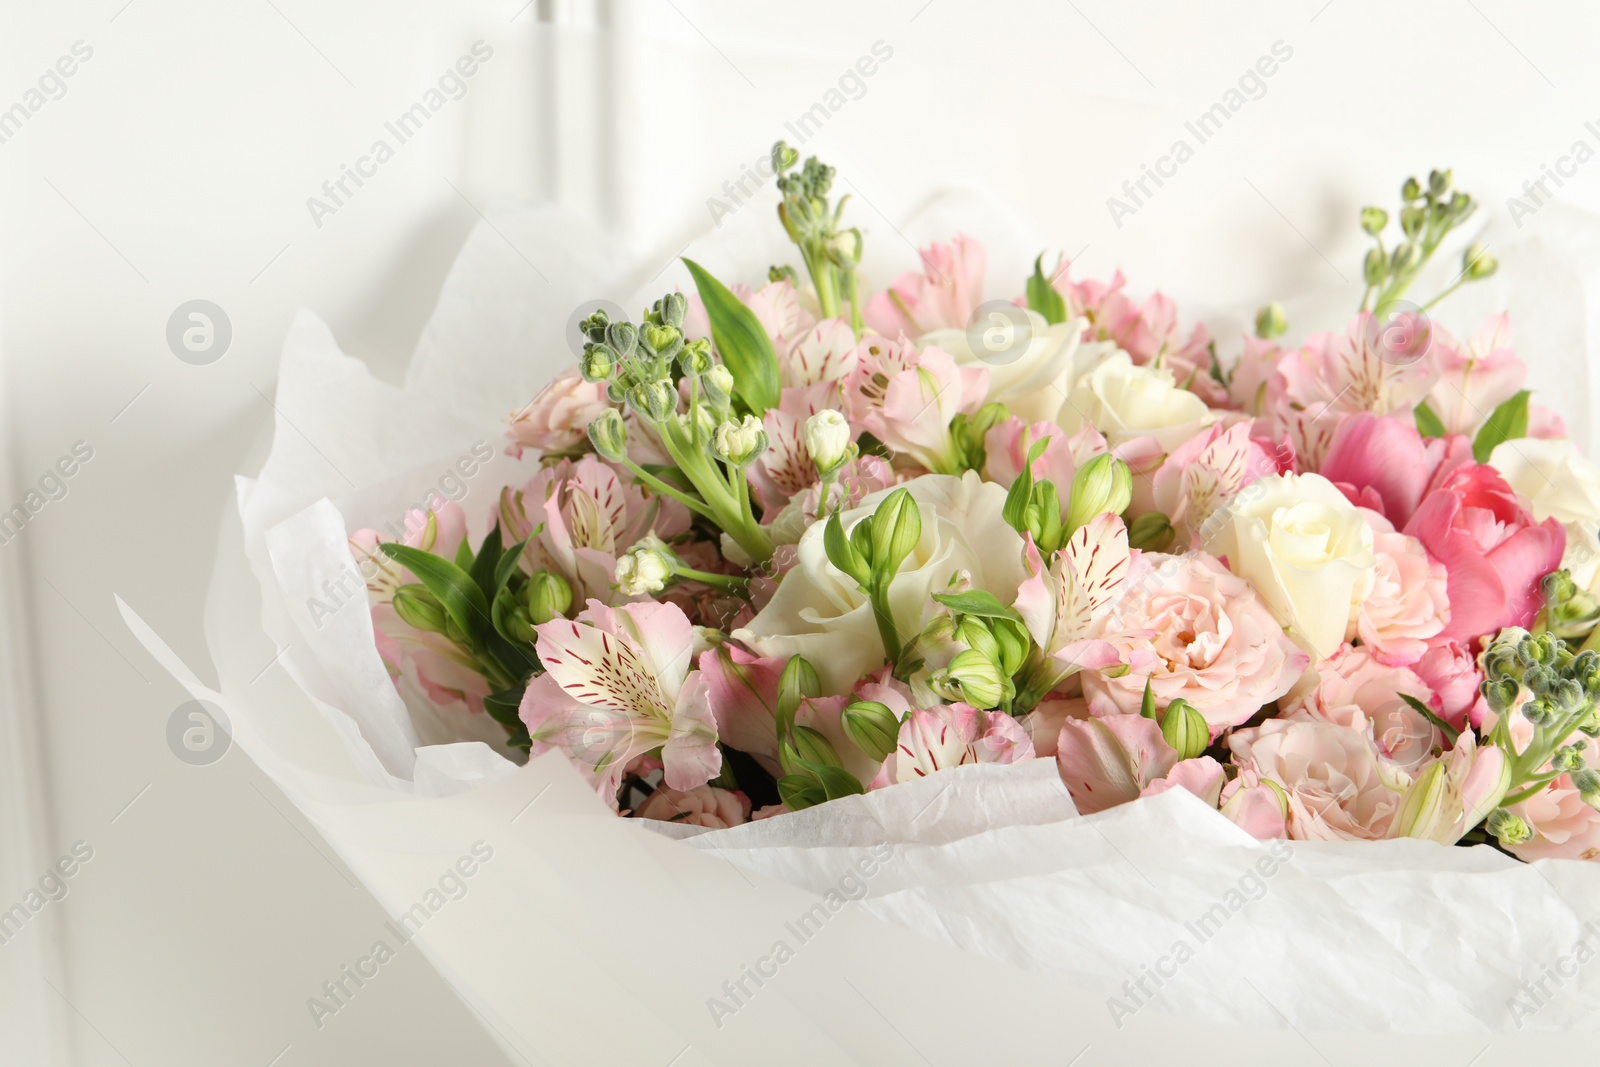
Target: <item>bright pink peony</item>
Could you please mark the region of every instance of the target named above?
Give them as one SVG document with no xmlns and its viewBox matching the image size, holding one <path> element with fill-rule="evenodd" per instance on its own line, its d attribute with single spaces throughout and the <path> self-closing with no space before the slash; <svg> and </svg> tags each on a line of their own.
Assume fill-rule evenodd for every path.
<svg viewBox="0 0 1600 1067">
<path fill-rule="evenodd" d="M 864 307 L 864 320 L 871 329 L 887 337 L 904 334 L 914 339 L 938 329 L 967 327 L 975 310 L 983 298 L 983 283 L 986 266 L 986 251 L 980 242 L 959 233 L 949 244 L 935 242 L 920 252 L 924 271 L 902 274 L 888 290 L 872 296 Z"/>
<path fill-rule="evenodd" d="M 1471 443 L 1459 435 L 1424 440 L 1409 419 L 1355 413 L 1339 424 L 1319 471 L 1337 486 L 1352 502 L 1384 515 L 1393 524 L 1404 527 L 1421 501 L 1458 468 L 1472 463 Z"/>
<path fill-rule="evenodd" d="M 1418 539 L 1448 570 L 1448 597 L 1453 616 L 1439 637 L 1467 641 L 1509 626 L 1527 626 L 1541 605 L 1539 579 L 1559 567 L 1566 541 L 1564 528 L 1553 517 L 1537 525 L 1528 509 L 1492 466 L 1474 464 L 1456 468 L 1426 497 L 1403 530 Z"/>
<path fill-rule="evenodd" d="M 1264 706 L 1287 693 L 1310 659 L 1290 640 L 1246 580 L 1232 575 L 1213 557 L 1202 555 L 1181 557 L 1146 552 L 1137 557 L 1119 602 L 1103 628 L 1103 635 L 1130 669 L 1120 677 L 1085 672 L 1082 685 L 1096 716 L 1138 712 L 1147 680 L 1160 707 L 1182 697 L 1202 713 L 1214 734 L 1244 722 Z"/>
<path fill-rule="evenodd" d="M 636 810 L 637 817 L 721 830 L 750 821 L 751 803 L 743 792 L 726 790 L 716 786 L 702 785 L 689 790 L 678 790 L 662 785 Z"/>
</svg>

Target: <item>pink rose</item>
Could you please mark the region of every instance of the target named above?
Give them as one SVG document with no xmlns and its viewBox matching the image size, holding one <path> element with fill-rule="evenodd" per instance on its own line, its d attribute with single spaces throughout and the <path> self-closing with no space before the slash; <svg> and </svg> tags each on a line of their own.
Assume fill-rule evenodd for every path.
<svg viewBox="0 0 1600 1067">
<path fill-rule="evenodd" d="M 510 416 L 507 435 L 513 443 L 507 451 L 520 458 L 523 448 L 532 448 L 542 453 L 569 452 L 586 441 L 588 424 L 610 406 L 604 383 L 586 382 L 576 368 L 569 368 L 557 376 L 526 406 Z"/>
<path fill-rule="evenodd" d="M 731 791 L 705 784 L 688 790 L 678 790 L 662 785 L 637 810 L 636 817 L 716 829 L 723 829 L 750 821 L 751 803 L 743 791 Z"/>
<path fill-rule="evenodd" d="M 865 324 L 888 338 L 904 333 L 913 339 L 942 328 L 965 329 L 983 298 L 983 284 L 986 267 L 986 251 L 981 243 L 959 233 L 949 244 L 935 242 L 920 252 L 924 270 L 920 273 L 909 272 L 900 276 L 887 291 L 876 294 L 867 301 L 864 311 Z"/>
<path fill-rule="evenodd" d="M 885 759 L 869 788 L 878 789 L 923 777 L 945 769 L 972 763 L 1009 764 L 1035 758 L 1032 742 L 1017 720 L 1003 712 L 985 712 L 963 703 L 910 710 L 901 723 L 896 750 Z"/>
<path fill-rule="evenodd" d="M 1346 646 L 1316 666 L 1316 684 L 1286 706 L 1281 717 L 1288 720 L 1325 722 L 1348 728 L 1372 740 L 1384 757 L 1408 773 L 1415 772 L 1443 740 L 1439 730 L 1402 698 L 1402 693 L 1429 705 L 1434 694 L 1416 674 L 1404 667 L 1387 666 L 1372 656 L 1368 650 Z"/>
<path fill-rule="evenodd" d="M 1374 533 L 1375 566 L 1371 591 L 1356 608 L 1356 630 L 1368 651 L 1384 663 L 1407 666 L 1416 662 L 1428 651 L 1429 641 L 1439 634 L 1451 618 L 1447 590 L 1447 573 L 1444 565 L 1431 559 L 1419 540 L 1395 531 L 1383 516 L 1369 511 L 1366 518 Z"/>
<path fill-rule="evenodd" d="M 1480 688 L 1483 678 L 1476 659 L 1466 647 L 1452 639 L 1432 645 L 1418 661 L 1411 665 L 1412 670 L 1436 694 L 1440 716 L 1457 728 L 1467 725 L 1477 728 L 1482 725 L 1487 706 L 1481 695 Z"/>
<path fill-rule="evenodd" d="M 1288 808 L 1287 829 L 1290 838 L 1308 840 L 1379 840 L 1388 838 L 1401 801 L 1404 784 L 1385 769 L 1372 743 L 1359 731 L 1327 722 L 1272 719 L 1257 727 L 1235 732 L 1230 739 L 1234 763 L 1246 771 L 1276 783 L 1284 793 Z"/>
<path fill-rule="evenodd" d="M 1418 539 L 1448 569 L 1448 597 L 1453 616 L 1439 637 L 1467 641 L 1507 626 L 1528 626 L 1542 603 L 1538 579 L 1559 567 L 1566 541 L 1564 528 L 1554 517 L 1536 525 L 1530 512 L 1493 467 L 1474 464 L 1455 469 L 1427 496 L 1403 530 Z"/>
<path fill-rule="evenodd" d="M 1223 729 L 1243 723 L 1263 706 L 1286 694 L 1310 660 L 1288 637 L 1246 580 L 1232 575 L 1213 557 L 1202 555 L 1183 557 L 1145 552 L 1138 557 L 1125 584 L 1125 592 L 1104 626 L 1104 638 L 1131 669 L 1116 679 L 1102 673 L 1084 673 L 1082 685 L 1096 716 L 1138 712 L 1147 679 L 1159 706 L 1183 697 L 1203 714 L 1214 736 Z"/>
</svg>

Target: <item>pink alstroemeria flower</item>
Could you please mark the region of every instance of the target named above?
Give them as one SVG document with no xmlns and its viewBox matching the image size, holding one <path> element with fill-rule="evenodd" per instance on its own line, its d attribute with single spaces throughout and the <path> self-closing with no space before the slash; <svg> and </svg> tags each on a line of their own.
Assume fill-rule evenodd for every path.
<svg viewBox="0 0 1600 1067">
<path fill-rule="evenodd" d="M 1462 343 L 1437 328 L 1430 356 L 1438 377 L 1426 401 L 1449 433 L 1473 436 L 1494 409 L 1521 389 L 1526 378 L 1527 368 L 1517 356 L 1512 345 L 1509 313 L 1502 313 L 1489 319 L 1470 341 Z"/>
<path fill-rule="evenodd" d="M 869 786 L 878 789 L 927 776 L 949 768 L 972 763 L 1011 764 L 1035 758 L 1033 744 L 1027 733 L 1013 717 L 1003 712 L 985 712 L 964 703 L 909 710 L 901 723 L 896 750 L 887 757 Z"/>
<path fill-rule="evenodd" d="M 671 604 L 640 603 L 611 608 L 595 599 L 575 620 L 557 619 L 537 627 L 537 652 L 546 672 L 532 680 L 518 709 L 532 739 L 531 752 L 536 755 L 554 748 L 564 751 L 614 809 L 625 767 L 635 758 L 659 749 L 665 785 L 684 792 L 705 784 L 720 771 L 722 759 L 704 676 L 691 668 L 695 631 L 681 609 Z"/>
<path fill-rule="evenodd" d="M 1073 533 L 1047 570 L 1031 536 L 1027 539 L 1025 560 L 1030 576 L 1020 585 L 1014 605 L 1037 644 L 1055 663 L 1063 678 L 1081 669 L 1100 670 L 1120 662 L 1116 647 L 1094 635 L 1108 617 L 1128 575 L 1132 557 L 1125 525 L 1119 516 L 1107 513 L 1097 516 Z"/>
<path fill-rule="evenodd" d="M 931 346 L 919 352 L 903 335 L 895 343 L 881 337 L 868 337 L 857 350 L 857 361 L 844 385 L 845 403 L 852 425 L 871 433 L 891 449 L 934 473 L 958 474 L 951 424 L 958 413 L 972 414 L 983 404 L 988 388 L 988 368 L 959 366 L 947 352 Z"/>
<path fill-rule="evenodd" d="M 531 448 L 541 453 L 557 453 L 572 450 L 586 441 L 588 424 L 610 406 L 605 382 L 590 383 L 583 379 L 577 368 L 569 367 L 555 378 L 525 406 L 511 415 L 506 432 L 512 443 L 506 451 L 520 459 L 524 448 Z"/>
<path fill-rule="evenodd" d="M 1078 468 L 1094 456 L 1110 451 L 1104 436 L 1092 426 L 1087 425 L 1072 435 L 1053 422 L 1039 421 L 1029 425 L 1019 418 L 1013 417 L 990 428 L 985 437 L 986 476 L 997 484 L 1008 486 L 1019 476 L 1030 446 L 1039 441 L 1048 440 L 1044 452 L 1031 464 L 1034 481 L 1052 481 L 1063 503 L 1069 498 L 1072 481 Z"/>
<path fill-rule="evenodd" d="M 920 252 L 924 271 L 903 273 L 887 291 L 873 295 L 864 306 L 864 320 L 871 329 L 887 337 L 904 334 L 914 339 L 941 328 L 963 329 L 968 326 L 976 308 L 983 298 L 983 283 L 986 266 L 986 252 L 981 243 L 959 233 L 949 244 L 935 242 Z"/>
<path fill-rule="evenodd" d="M 1223 768 L 1209 755 L 1182 761 L 1164 738 L 1157 721 L 1136 714 L 1118 715 L 1064 720 L 1058 740 L 1056 757 L 1061 776 L 1080 814 L 1093 814 L 1145 796 L 1156 795 L 1175 787 L 1183 788 L 1216 808 L 1225 779 Z"/>
<path fill-rule="evenodd" d="M 1152 506 L 1167 516 L 1178 536 L 1177 545 L 1204 549 L 1208 533 L 1214 532 L 1207 525 L 1212 516 L 1242 489 L 1258 479 L 1280 473 L 1281 465 L 1274 453 L 1251 435 L 1251 422 L 1240 422 L 1227 427 L 1213 426 L 1198 433 L 1169 454 L 1150 480 Z"/>
</svg>

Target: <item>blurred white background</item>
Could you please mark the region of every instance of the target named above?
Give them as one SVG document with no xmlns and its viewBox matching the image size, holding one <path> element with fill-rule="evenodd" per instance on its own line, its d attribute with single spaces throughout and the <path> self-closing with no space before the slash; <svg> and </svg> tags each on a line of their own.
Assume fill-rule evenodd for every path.
<svg viewBox="0 0 1600 1067">
<path fill-rule="evenodd" d="M 384 377 L 398 379 L 456 250 L 483 213 L 502 198 L 552 198 L 591 214 L 664 263 L 715 221 L 709 205 L 879 42 L 892 53 L 806 145 L 848 177 L 869 242 L 902 244 L 894 225 L 943 186 L 991 191 L 1094 276 L 1122 267 L 1136 295 L 1158 286 L 1177 297 L 1185 317 L 1236 316 L 1268 299 L 1342 287 L 1354 307 L 1364 241 L 1354 222 L 1360 203 L 1392 206 L 1402 177 L 1446 164 L 1481 201 L 1490 236 L 1564 244 L 1564 212 L 1600 203 L 1600 161 L 1584 164 L 1519 228 L 1506 203 L 1582 140 L 1600 148 L 1600 78 L 1589 54 L 1600 12 L 1574 2 L 1530 8 L 1501 0 L 1413 3 L 1318 0 L 1215 4 L 935 0 L 759 6 L 720 0 L 528 1 L 92 0 L 46 5 L 7 0 L 0 53 L 0 313 L 6 510 L 81 440 L 94 455 L 0 552 L 5 634 L 0 806 L 0 907 L 8 907 L 80 839 L 95 850 L 59 901 L 0 948 L 0 1062 L 11 1064 L 507 1063 L 444 981 L 414 952 L 319 1030 L 304 1001 L 367 946 L 383 913 L 242 752 L 196 768 L 169 752 L 165 726 L 186 694 L 146 656 L 116 615 L 114 592 L 150 621 L 190 664 L 207 663 L 200 616 L 219 519 L 269 427 L 277 351 L 296 307 L 311 308 Z M 1241 110 L 1120 227 L 1106 207 L 1276 44 L 1292 53 Z M 493 50 L 455 99 L 320 219 L 306 206 L 479 40 Z M 226 355 L 205 367 L 179 361 L 165 339 L 170 314 L 194 298 L 220 305 L 233 329 Z M 1591 420 L 1592 389 L 1548 370 L 1574 354 L 1540 351 L 1537 319 L 1516 325 L 1542 398 L 1580 428 Z M 1464 299 L 1439 317 L 1467 329 L 1480 306 Z M 1500 1043 L 1480 1063 L 1510 1062 L 1514 1047 Z M 1027 263 L 990 265 L 1020 283 Z"/>
</svg>

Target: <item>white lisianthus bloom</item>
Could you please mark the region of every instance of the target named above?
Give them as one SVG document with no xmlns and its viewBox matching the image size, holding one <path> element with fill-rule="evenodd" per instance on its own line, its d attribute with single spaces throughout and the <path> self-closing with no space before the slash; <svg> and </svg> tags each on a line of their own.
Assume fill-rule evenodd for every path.
<svg viewBox="0 0 1600 1067">
<path fill-rule="evenodd" d="M 1020 307 L 995 313 L 989 321 L 978 321 L 964 329 L 951 328 L 932 331 L 915 341 L 919 350 L 931 345 L 949 353 L 959 366 L 979 366 L 989 370 L 987 401 L 1005 403 L 1010 413 L 1028 422 L 1053 420 L 1070 385 L 1116 348 L 1112 343 L 1081 341 L 1089 322 L 1082 317 L 1051 325 L 1037 312 Z"/>
<path fill-rule="evenodd" d="M 1369 591 L 1377 561 L 1373 551 L 1374 535 L 1361 512 L 1328 480 L 1317 474 L 1284 474 L 1258 480 L 1240 492 L 1210 526 L 1205 549 L 1225 558 L 1232 572 L 1250 581 L 1292 638 L 1319 660 L 1330 656 L 1344 641 L 1356 607 Z"/>
<path fill-rule="evenodd" d="M 906 641 L 918 634 L 936 606 L 931 594 L 945 590 L 953 574 L 966 571 L 974 588 L 988 590 L 1008 604 L 1028 575 L 1023 565 L 1024 541 L 1001 517 L 1007 490 L 968 471 L 963 476 L 925 475 L 903 484 L 920 510 L 922 537 L 891 582 L 888 600 L 899 631 Z M 884 663 L 885 651 L 869 602 L 854 580 L 829 563 L 824 544 L 825 523 L 816 523 L 799 539 L 796 565 L 786 573 L 772 600 L 749 624 L 731 635 L 767 657 L 805 656 L 817 671 L 825 693 L 842 693 Z M 871 516 L 888 490 L 872 494 L 840 516 L 846 532 Z"/>
<path fill-rule="evenodd" d="M 1571 440 L 1523 438 L 1496 446 L 1488 462 L 1499 471 L 1516 494 L 1528 500 L 1535 519 L 1540 522 L 1552 517 L 1564 525 L 1566 532 L 1566 547 L 1562 563 L 1578 586 L 1591 592 L 1600 592 L 1600 542 L 1596 542 L 1600 524 L 1600 469 L 1583 455 Z"/>
<path fill-rule="evenodd" d="M 853 432 L 846 419 L 839 411 L 829 408 L 811 415 L 804 424 L 803 436 L 808 453 L 819 472 L 830 472 L 844 462 Z"/>
<path fill-rule="evenodd" d="M 1090 424 L 1102 433 L 1113 448 L 1137 437 L 1153 437 L 1168 453 L 1216 420 L 1216 416 L 1199 396 L 1177 386 L 1171 370 L 1134 364 L 1127 353 L 1119 350 L 1109 355 L 1075 381 L 1055 419 L 1069 435 Z"/>
</svg>

